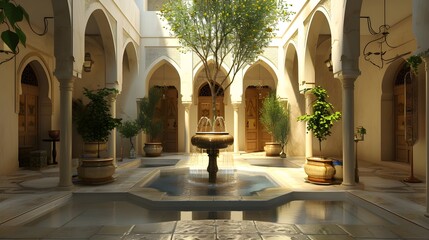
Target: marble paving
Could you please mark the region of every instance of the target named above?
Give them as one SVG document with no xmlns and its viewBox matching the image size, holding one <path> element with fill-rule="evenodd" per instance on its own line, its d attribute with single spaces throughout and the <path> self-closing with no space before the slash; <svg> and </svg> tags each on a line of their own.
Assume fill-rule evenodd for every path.
<svg viewBox="0 0 429 240">
<path fill-rule="evenodd" d="M 270 173 L 279 184 L 279 188 L 264 191 L 257 196 L 220 197 L 194 196 L 171 197 L 155 191 L 143 190 L 138 184 L 156 168 L 152 167 L 139 168 L 139 161 L 125 159 L 119 163 L 114 182 L 109 184 L 97 186 L 84 186 L 77 179 L 72 189 L 58 189 L 58 166 L 51 166 L 37 171 L 21 170 L 8 176 L 0 176 L 0 239 L 121 239 L 125 240 L 136 239 L 262 239 L 317 240 L 332 239 L 339 240 L 410 239 L 418 240 L 429 239 L 429 218 L 425 217 L 425 183 L 405 183 L 400 180 L 408 174 L 402 168 L 359 162 L 359 184 L 354 187 L 346 187 L 339 184 L 333 185 L 316 185 L 305 182 L 303 168 L 304 158 L 267 158 L 259 153 L 234 155 L 236 167 L 242 167 Z M 197 213 L 193 212 L 155 211 L 136 210 L 133 206 L 106 203 L 107 208 L 103 208 L 103 203 L 97 203 L 80 216 L 76 209 L 79 202 L 51 218 L 39 219 L 38 215 L 63 204 L 74 195 L 84 196 L 91 195 L 91 199 L 103 198 L 103 194 L 118 195 L 131 193 L 138 197 L 142 196 L 169 204 L 172 209 L 189 203 L 220 204 L 219 209 L 231 207 L 223 204 L 239 202 L 244 208 L 259 201 L 264 202 L 267 198 L 279 196 L 288 192 L 312 194 L 316 196 L 347 192 L 358 198 L 376 205 L 380 208 L 380 214 L 385 211 L 401 221 L 386 223 L 377 219 L 371 219 L 364 213 L 358 213 L 357 219 L 346 219 L 343 223 L 339 217 L 341 213 L 332 213 L 306 205 L 292 205 L 291 214 L 296 216 L 286 216 L 282 222 L 270 212 L 233 212 Z M 183 154 L 165 155 L 162 168 L 188 167 L 190 163 Z M 311 218 L 304 218 L 299 211 L 306 211 Z M 123 215 L 120 221 L 112 216 Z M 248 221 L 244 218 L 255 218 Z"/>
</svg>

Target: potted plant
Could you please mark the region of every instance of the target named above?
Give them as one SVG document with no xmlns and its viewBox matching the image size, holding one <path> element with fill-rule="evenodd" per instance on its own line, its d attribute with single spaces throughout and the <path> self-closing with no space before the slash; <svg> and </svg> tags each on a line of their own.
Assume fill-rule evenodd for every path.
<svg viewBox="0 0 429 240">
<path fill-rule="evenodd" d="M 73 119 L 76 124 L 77 131 L 82 137 L 84 141 L 84 146 L 96 146 L 94 153 L 90 154 L 86 153 L 82 159 L 80 159 L 80 164 L 78 168 L 78 173 L 79 177 L 84 183 L 97 184 L 113 181 L 112 175 L 113 175 L 115 168 L 113 162 L 113 158 L 101 158 L 100 153 L 108 139 L 111 131 L 120 124 L 121 119 L 113 118 L 110 113 L 108 97 L 117 93 L 117 89 L 105 88 L 94 90 L 89 90 L 84 87 L 84 94 L 89 100 L 89 104 L 84 104 L 82 100 L 78 99 L 73 101 Z"/>
<path fill-rule="evenodd" d="M 163 130 L 163 122 L 157 113 L 157 109 L 160 103 L 162 96 L 161 88 L 153 87 L 149 91 L 148 96 L 141 99 L 139 103 L 139 109 L 138 113 L 137 122 L 143 132 L 148 135 L 148 142 L 145 143 L 144 150 L 145 154 L 149 157 L 153 157 L 160 156 L 162 149 L 162 145 L 161 141 L 160 136 Z"/>
<path fill-rule="evenodd" d="M 133 142 L 133 138 L 141 131 L 141 127 L 140 126 L 136 120 L 127 120 L 119 125 L 118 130 L 122 137 L 123 136 L 124 138 L 128 138 L 130 142 L 130 145 L 129 158 L 135 158 L 135 150 Z"/>
<path fill-rule="evenodd" d="M 268 97 L 263 100 L 260 118 L 261 122 L 272 136 L 275 142 L 272 143 L 268 142 L 264 148 L 266 152 L 267 156 L 277 156 L 279 155 L 283 158 L 287 157 L 284 151 L 284 147 L 287 142 L 288 138 L 289 130 L 289 113 L 287 108 L 283 102 L 273 93 L 270 93 Z M 275 144 L 280 145 L 279 150 L 272 152 L 273 148 L 275 149 Z"/>
<path fill-rule="evenodd" d="M 333 105 L 326 99 L 329 97 L 326 90 L 319 86 L 308 90 L 316 97 L 312 105 L 312 113 L 303 115 L 298 117 L 298 120 L 306 122 L 307 126 L 307 132 L 311 131 L 318 140 L 319 142 L 319 150 L 321 151 L 322 147 L 321 146 L 322 141 L 327 139 L 327 137 L 331 135 L 331 128 L 335 122 L 341 119 L 341 113 L 334 110 Z M 304 168 L 308 176 L 308 180 L 319 183 L 330 183 L 335 172 L 335 170 L 332 165 L 332 160 L 322 157 L 308 157 Z"/>
</svg>

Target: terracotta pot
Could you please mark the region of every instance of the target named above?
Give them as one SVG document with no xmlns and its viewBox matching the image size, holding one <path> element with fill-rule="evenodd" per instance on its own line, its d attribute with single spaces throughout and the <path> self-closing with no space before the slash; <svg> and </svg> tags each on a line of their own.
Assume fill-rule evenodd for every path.
<svg viewBox="0 0 429 240">
<path fill-rule="evenodd" d="M 333 177 L 335 173 L 335 168 L 333 167 L 332 160 L 327 158 L 315 157 L 309 157 L 306 162 L 304 166 L 305 171 L 308 176 L 308 181 L 316 183 L 332 183 L 333 181 Z"/>
<path fill-rule="evenodd" d="M 113 158 L 85 158 L 80 160 L 80 164 L 77 169 L 79 179 L 86 184 L 102 184 L 111 182 L 114 180 L 113 175 L 115 172 L 115 167 L 113 163 Z"/>
<path fill-rule="evenodd" d="M 266 142 L 264 148 L 265 153 L 266 151 L 266 156 L 280 156 L 280 154 L 282 150 L 280 143 L 274 142 Z"/>
<path fill-rule="evenodd" d="M 161 155 L 163 149 L 162 145 L 163 144 L 159 142 L 157 143 L 145 143 L 145 145 L 143 149 L 145 153 L 145 156 L 150 157 L 157 157 Z"/>
</svg>

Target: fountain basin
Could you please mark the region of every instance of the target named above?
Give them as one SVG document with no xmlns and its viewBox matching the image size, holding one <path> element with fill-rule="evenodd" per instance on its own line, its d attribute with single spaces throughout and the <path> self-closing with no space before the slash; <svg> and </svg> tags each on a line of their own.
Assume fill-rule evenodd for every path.
<svg viewBox="0 0 429 240">
<path fill-rule="evenodd" d="M 197 132 L 191 139 L 191 144 L 199 148 L 206 149 L 221 149 L 226 148 L 234 142 L 234 138 L 227 132 Z"/>
<path fill-rule="evenodd" d="M 238 170 L 231 171 L 228 169 L 221 170 L 218 175 L 216 183 L 207 184 L 206 180 L 207 178 L 203 172 L 193 173 L 187 168 L 182 169 L 155 170 L 154 174 L 150 174 L 149 177 L 142 186 L 144 188 L 156 189 L 157 191 L 164 192 L 169 196 L 250 196 L 257 195 L 261 192 L 267 189 L 280 187 L 265 173 L 261 172 Z"/>
</svg>

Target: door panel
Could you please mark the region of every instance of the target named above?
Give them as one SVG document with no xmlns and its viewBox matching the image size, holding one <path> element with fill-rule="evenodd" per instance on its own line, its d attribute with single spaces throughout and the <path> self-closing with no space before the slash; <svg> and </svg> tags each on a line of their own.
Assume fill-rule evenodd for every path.
<svg viewBox="0 0 429 240">
<path fill-rule="evenodd" d="M 264 87 L 265 88 L 248 87 L 245 94 L 246 100 L 245 118 L 246 128 L 245 134 L 246 136 L 246 151 L 248 152 L 263 151 L 266 142 L 271 141 L 271 135 L 267 132 L 265 128 L 260 122 L 259 118 L 263 100 L 269 93 L 271 89 Z"/>
<path fill-rule="evenodd" d="M 20 97 L 18 124 L 19 124 L 18 130 L 19 144 L 19 157 L 21 166 L 25 160 L 29 158 L 29 152 L 38 148 L 38 87 L 26 84 L 22 84 L 22 94 Z"/>
<path fill-rule="evenodd" d="M 176 88 L 169 87 L 165 90 L 164 95 L 165 96 L 162 101 L 162 107 L 165 121 L 164 125 L 163 148 L 163 152 L 178 152 L 178 112 L 177 108 L 178 102 L 178 93 Z"/>
<path fill-rule="evenodd" d="M 212 99 L 211 96 L 199 96 L 198 103 L 198 121 L 203 117 L 207 117 L 211 120 L 213 118 L 213 114 L 211 104 Z M 223 96 L 217 96 L 216 99 L 216 106 L 217 116 L 222 117 L 224 117 L 224 111 Z"/>
<path fill-rule="evenodd" d="M 394 96 L 395 102 L 395 157 L 395 161 L 408 163 L 412 155 L 412 146 L 409 146 L 405 140 L 405 113 L 404 115 L 405 100 L 404 85 L 397 85 L 394 90 L 395 98 Z"/>
</svg>

